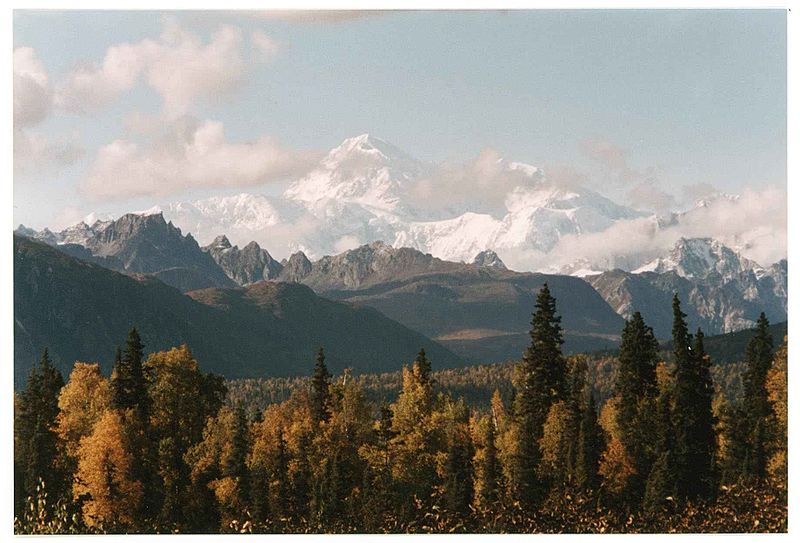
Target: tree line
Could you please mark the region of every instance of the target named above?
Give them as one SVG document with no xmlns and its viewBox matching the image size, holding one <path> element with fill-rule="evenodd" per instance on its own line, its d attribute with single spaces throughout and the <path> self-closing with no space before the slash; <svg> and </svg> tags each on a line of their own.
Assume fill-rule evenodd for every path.
<svg viewBox="0 0 800 543">
<path fill-rule="evenodd" d="M 201 371 L 188 345 L 146 355 L 139 333 L 132 329 L 123 350 L 117 349 L 111 379 L 104 378 L 97 364 L 76 363 L 67 383 L 53 366 L 46 351 L 31 372 L 25 390 L 15 397 L 15 532 L 22 533 L 215 532 L 431 532 L 786 531 L 787 343 L 775 352 L 763 313 L 746 353 L 743 398 L 730 402 L 715 391 L 701 329 L 690 334 L 677 295 L 673 300 L 673 365 L 659 361 L 658 342 L 638 312 L 625 323 L 612 395 L 599 408 L 586 357 L 565 357 L 560 350 L 564 339 L 555 301 L 546 284 L 538 293 L 530 331 L 531 342 L 515 371 L 510 396 L 496 391 L 485 407 L 476 409 L 438 384 L 424 350 L 402 372 L 402 385 L 394 402 L 370 400 L 363 383 L 348 372 L 332 377 L 321 347 L 308 385 L 294 388 L 288 398 L 252 415 L 241 404 L 227 405 L 224 379 Z"/>
</svg>

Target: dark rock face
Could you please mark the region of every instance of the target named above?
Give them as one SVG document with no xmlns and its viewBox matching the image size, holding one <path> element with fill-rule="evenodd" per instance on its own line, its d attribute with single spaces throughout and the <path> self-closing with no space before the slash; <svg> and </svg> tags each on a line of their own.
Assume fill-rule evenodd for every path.
<svg viewBox="0 0 800 543">
<path fill-rule="evenodd" d="M 787 320 L 787 308 L 785 268 L 778 263 L 759 278 L 751 269 L 732 276 L 726 282 L 717 273 L 698 279 L 683 278 L 674 271 L 633 273 L 615 270 L 585 278 L 616 312 L 627 319 L 636 311 L 640 312 L 659 338 L 665 339 L 670 336 L 672 327 L 671 300 L 673 294 L 678 293 L 691 330 L 701 327 L 708 334 L 719 334 L 752 328 L 762 310 L 773 323 Z"/>
<path fill-rule="evenodd" d="M 507 268 L 504 263 L 494 251 L 490 250 L 484 250 L 476 255 L 473 261 L 473 264 L 480 267 L 487 267 L 505 270 Z"/>
<path fill-rule="evenodd" d="M 278 277 L 278 281 L 291 282 L 301 282 L 312 272 L 312 264 L 303 252 L 300 251 L 290 256 Z"/>
<path fill-rule="evenodd" d="M 220 235 L 211 243 L 201 249 L 210 255 L 227 276 L 240 285 L 248 285 L 258 281 L 276 279 L 283 269 L 283 266 L 272 258 L 270 254 L 255 242 L 250 243 L 240 250 L 237 246 L 232 246 L 226 236 Z"/>
<path fill-rule="evenodd" d="M 180 229 L 165 221 L 161 213 L 150 215 L 127 214 L 114 221 L 92 237 L 86 242 L 86 246 L 96 257 L 113 257 L 122 262 L 125 271 L 159 276 L 163 281 L 184 291 L 213 287 L 226 287 L 234 285 L 209 255 L 203 252 L 190 233 L 183 237 Z"/>
<path fill-rule="evenodd" d="M 326 256 L 315 262 L 310 270 L 302 276 L 301 281 L 319 292 L 334 290 L 358 289 L 390 281 L 396 281 L 424 273 L 452 271 L 463 268 L 462 264 L 444 261 L 410 248 L 394 248 L 380 241 L 350 250 L 335 256 Z"/>
<path fill-rule="evenodd" d="M 314 352 L 324 345 L 330 369 L 337 373 L 350 366 L 356 372 L 392 372 L 411 362 L 419 349 L 423 347 L 438 367 L 463 366 L 463 361 L 443 346 L 371 309 L 324 299 L 304 285 L 261 281 L 244 288 L 209 288 L 184 294 L 150 276 L 118 273 L 68 255 L 48 245 L 14 235 L 14 378 L 16 386 L 23 386 L 27 374 L 46 346 L 61 373 L 67 376 L 76 360 L 99 362 L 106 375 L 112 368 L 114 347 L 125 339 L 130 327 L 137 326 L 148 353 L 187 343 L 203 368 L 229 378 L 306 375 L 313 366 Z"/>
<path fill-rule="evenodd" d="M 148 215 L 127 214 L 114 221 L 97 221 L 91 227 L 81 222 L 56 234 L 46 228 L 38 233 L 22 226 L 17 229 L 18 233 L 53 246 L 65 253 L 88 262 L 92 262 L 116 271 L 153 275 L 170 285 L 185 291 L 211 287 L 227 287 L 236 285 L 208 254 L 204 253 L 190 234 L 183 236 L 179 228 L 165 221 L 161 213 Z"/>
</svg>

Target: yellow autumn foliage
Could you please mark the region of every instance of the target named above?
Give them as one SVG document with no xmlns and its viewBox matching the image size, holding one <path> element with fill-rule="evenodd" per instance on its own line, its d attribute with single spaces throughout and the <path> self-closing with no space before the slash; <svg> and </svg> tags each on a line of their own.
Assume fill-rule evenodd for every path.
<svg viewBox="0 0 800 543">
<path fill-rule="evenodd" d="M 95 425 L 105 411 L 111 408 L 112 402 L 112 392 L 109 382 L 102 375 L 98 364 L 76 362 L 73 370 L 66 385 L 61 390 L 58 401 L 60 411 L 56 419 L 58 435 L 63 441 L 66 454 L 73 459 L 77 457 L 81 439 L 91 434 Z"/>
<path fill-rule="evenodd" d="M 130 473 L 133 457 L 126 444 L 122 417 L 117 410 L 107 410 L 97 422 L 92 433 L 81 441 L 78 451 L 78 466 L 73 487 L 73 494 L 76 500 L 82 497 L 85 499 L 82 506 L 84 520 L 89 527 L 127 527 L 133 525 L 134 521 L 133 513 L 137 508 L 142 498 L 142 483 L 131 478 Z"/>
</svg>

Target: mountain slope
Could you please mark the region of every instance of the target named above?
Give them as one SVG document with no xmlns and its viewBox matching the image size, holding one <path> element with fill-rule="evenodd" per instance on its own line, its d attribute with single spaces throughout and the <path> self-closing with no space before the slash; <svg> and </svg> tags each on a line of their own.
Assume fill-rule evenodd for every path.
<svg viewBox="0 0 800 543">
<path fill-rule="evenodd" d="M 382 243 L 373 243 L 316 262 L 294 279 L 311 287 L 322 296 L 370 306 L 404 325 L 438 341 L 469 361 L 487 362 L 519 357 L 530 342 L 528 333 L 537 291 L 546 281 L 556 298 L 565 331 L 565 351 L 572 352 L 610 347 L 616 343 L 624 322 L 588 284 L 574 277 L 514 272 L 497 268 L 443 261 L 410 248 L 396 249 Z"/>
<path fill-rule="evenodd" d="M 772 322 L 784 321 L 787 316 L 788 299 L 786 294 L 787 266 L 785 259 L 765 270 L 716 241 L 708 239 L 680 239 L 668 255 L 657 259 L 633 273 L 620 270 L 614 270 L 584 277 L 616 312 L 627 319 L 638 310 L 660 338 L 670 337 L 672 324 L 671 299 L 674 293 L 678 294 L 690 328 L 702 327 L 707 334 L 717 334 L 752 328 L 762 310 Z"/>
<path fill-rule="evenodd" d="M 236 285 L 216 263 L 211 256 L 203 252 L 191 234 L 182 235 L 181 231 L 170 222 L 166 222 L 162 214 L 141 214 L 129 213 L 114 221 L 96 222 L 90 227 L 82 222 L 54 235 L 46 229 L 41 233 L 35 234 L 33 238 L 54 246 L 72 256 L 96 263 L 114 270 L 152 275 L 166 283 L 183 291 L 212 287 L 230 287 Z"/>
<path fill-rule="evenodd" d="M 210 244 L 201 249 L 210 255 L 227 276 L 240 285 L 247 285 L 258 281 L 276 279 L 284 267 L 272 258 L 270 254 L 255 242 L 251 242 L 242 249 L 232 245 L 226 236 L 220 235 Z"/>
<path fill-rule="evenodd" d="M 355 372 L 396 370 L 411 361 L 419 348 L 424 348 L 439 367 L 454 367 L 464 362 L 440 345 L 371 309 L 323 299 L 303 285 L 262 282 L 244 289 L 206 289 L 185 295 L 149 276 L 128 276 L 71 257 L 49 246 L 14 235 L 14 379 L 17 386 L 23 384 L 32 363 L 46 346 L 61 371 L 67 373 L 75 360 L 100 362 L 104 372 L 109 373 L 115 346 L 123 342 L 130 327 L 137 326 L 149 352 L 184 343 L 190 344 L 204 370 L 217 372 L 229 378 L 277 375 L 301 375 L 310 372 L 315 351 L 321 345 L 326 348 L 329 366 L 335 372 L 351 366 Z"/>
</svg>

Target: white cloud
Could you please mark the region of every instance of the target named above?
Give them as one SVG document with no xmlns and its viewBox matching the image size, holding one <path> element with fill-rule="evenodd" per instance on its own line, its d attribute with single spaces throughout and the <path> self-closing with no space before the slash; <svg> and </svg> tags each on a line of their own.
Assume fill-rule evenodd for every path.
<svg viewBox="0 0 800 543">
<path fill-rule="evenodd" d="M 14 126 L 18 128 L 33 126 L 44 120 L 50 112 L 52 101 L 52 91 L 50 87 L 48 75 L 44 66 L 36 54 L 35 50 L 29 47 L 18 47 L 13 51 L 14 119 Z"/>
<path fill-rule="evenodd" d="M 660 227 L 652 217 L 617 222 L 605 231 L 588 234 L 564 236 L 552 251 L 545 255 L 528 255 L 535 260 L 530 270 L 546 266 L 545 259 L 555 268 L 583 260 L 598 267 L 632 269 L 671 249 L 679 238 L 712 237 L 740 252 L 745 256 L 763 265 L 767 265 L 787 256 L 787 227 L 785 190 L 772 186 L 761 190 L 745 189 L 737 200 L 723 197 L 711 200 L 703 207 L 696 207 L 685 213 L 675 215 Z"/>
<path fill-rule="evenodd" d="M 607 189 L 612 189 L 606 185 L 609 181 L 614 185 L 625 188 L 625 192 L 621 196 L 625 199 L 627 204 L 640 209 L 661 213 L 667 212 L 674 208 L 677 202 L 675 196 L 664 190 L 659 181 L 659 167 L 636 168 L 631 165 L 628 158 L 628 151 L 616 144 L 603 138 L 592 138 L 581 143 L 580 148 L 584 155 L 599 164 L 601 170 L 593 182 L 605 184 Z"/>
<path fill-rule="evenodd" d="M 610 170 L 619 172 L 629 169 L 627 158 L 627 151 L 615 144 L 607 140 L 600 138 L 592 138 L 582 142 L 580 146 L 584 154 Z"/>
<path fill-rule="evenodd" d="M 496 150 L 487 147 L 473 160 L 459 164 L 444 164 L 437 168 L 432 174 L 417 181 L 409 188 L 409 198 L 417 206 L 423 209 L 437 210 L 446 209 L 450 215 L 456 210 L 501 214 L 505 213 L 505 200 L 510 191 L 517 187 L 531 184 L 537 177 L 536 171 L 526 171 L 525 165 L 510 163 L 504 160 Z"/>
<path fill-rule="evenodd" d="M 75 137 L 55 139 L 51 139 L 41 134 L 33 133 L 17 128 L 14 132 L 13 150 L 14 164 L 14 174 L 23 176 L 54 172 L 77 161 L 84 156 L 85 151 L 76 141 Z"/>
<path fill-rule="evenodd" d="M 305 173 L 313 164 L 316 156 L 284 148 L 268 137 L 263 137 L 254 142 L 234 143 L 226 141 L 222 123 L 213 121 L 199 122 L 193 118 L 184 116 L 166 124 L 160 137 L 146 145 L 126 139 L 120 139 L 102 147 L 98 152 L 82 187 L 83 192 L 93 199 L 123 199 L 135 196 L 164 196 L 195 188 L 222 187 L 238 187 L 258 185 Z"/>
<path fill-rule="evenodd" d="M 280 49 L 279 43 L 260 30 L 257 30 L 251 33 L 251 41 L 253 48 L 261 59 L 266 61 L 274 58 Z"/>
<path fill-rule="evenodd" d="M 245 68 L 242 52 L 244 40 L 240 29 L 227 25 L 220 26 L 206 43 L 198 36 L 182 28 L 173 21 L 167 21 L 158 40 L 146 39 L 134 44 L 119 44 L 108 48 L 101 64 L 86 64 L 75 68 L 57 89 L 57 103 L 64 109 L 83 113 L 105 107 L 133 88 L 142 80 L 162 96 L 164 110 L 169 117 L 186 113 L 196 101 L 212 99 L 236 89 L 242 80 Z"/>
<path fill-rule="evenodd" d="M 640 182 L 631 188 L 627 193 L 627 197 L 628 203 L 638 209 L 646 210 L 661 213 L 669 212 L 676 205 L 676 200 L 674 196 L 666 192 L 654 183 L 648 182 Z"/>
</svg>

